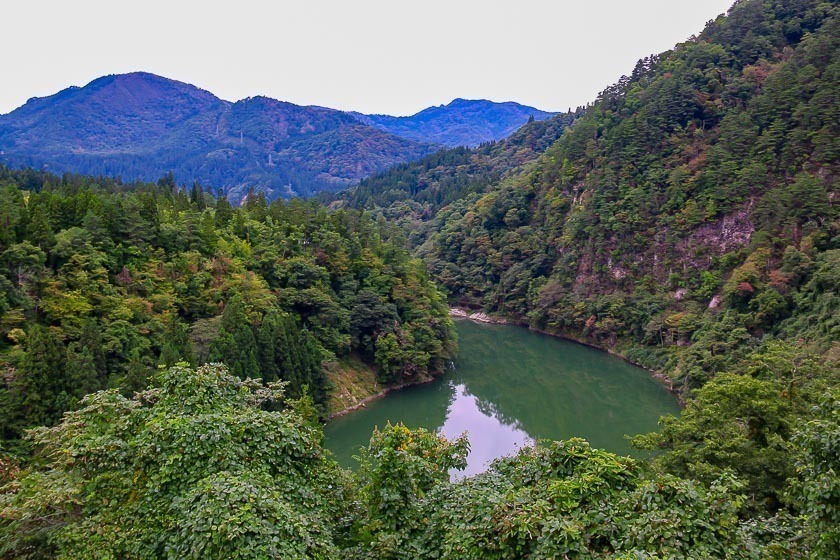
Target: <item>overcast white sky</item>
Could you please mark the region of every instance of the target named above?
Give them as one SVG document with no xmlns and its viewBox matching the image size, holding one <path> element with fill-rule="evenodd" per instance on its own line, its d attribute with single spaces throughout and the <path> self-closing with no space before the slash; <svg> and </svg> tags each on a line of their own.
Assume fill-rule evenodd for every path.
<svg viewBox="0 0 840 560">
<path fill-rule="evenodd" d="M 726 11 L 734 0 L 422 0 L 274 0 L 198 1 L 166 0 L 2 0 L 0 113 L 7 113 L 31 97 L 49 95 L 71 85 L 83 85 L 101 75 L 142 70 L 191 83 L 231 101 L 260 94 L 303 105 L 317 105 L 364 112 L 404 115 L 457 98 L 511 100 L 549 110 L 563 110 L 590 102 L 605 87 L 631 71 L 638 58 L 665 50 L 701 31 L 707 21 Z"/>
</svg>

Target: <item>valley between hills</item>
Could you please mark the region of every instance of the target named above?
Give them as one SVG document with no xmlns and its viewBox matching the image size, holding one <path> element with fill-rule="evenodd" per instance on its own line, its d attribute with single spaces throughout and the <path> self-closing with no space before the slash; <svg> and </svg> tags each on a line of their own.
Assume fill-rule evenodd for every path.
<svg viewBox="0 0 840 560">
<path fill-rule="evenodd" d="M 254 97 L 233 104 L 187 84 L 144 73 L 109 76 L 29 102 L 0 120 L 0 558 L 542 558 L 831 559 L 840 556 L 840 220 L 837 178 L 840 164 L 840 6 L 819 0 L 743 0 L 674 49 L 644 58 L 588 105 L 558 115 L 517 104 L 460 100 L 407 117 L 357 114 Z M 470 440 L 434 431 L 457 398 L 518 433 L 534 435 L 595 390 L 614 382 L 583 370 L 596 360 L 583 351 L 571 367 L 590 376 L 563 388 L 570 400 L 555 398 L 551 367 L 532 376 L 531 365 L 574 352 L 523 330 L 461 330 L 474 356 L 490 355 L 515 337 L 521 353 L 498 372 L 479 359 L 467 382 L 450 369 L 471 356 L 460 355 L 452 307 L 617 354 L 662 378 L 684 406 L 627 384 L 624 391 L 667 414 L 646 433 L 629 434 L 634 456 L 620 455 L 571 435 L 540 440 L 459 479 L 468 464 Z M 414 412 L 433 416 L 432 429 L 380 424 L 347 470 L 325 446 L 323 422 L 382 390 L 443 379 Z M 597 393 L 594 414 L 621 428 L 635 411 L 632 403 L 610 418 L 614 393 Z"/>
</svg>

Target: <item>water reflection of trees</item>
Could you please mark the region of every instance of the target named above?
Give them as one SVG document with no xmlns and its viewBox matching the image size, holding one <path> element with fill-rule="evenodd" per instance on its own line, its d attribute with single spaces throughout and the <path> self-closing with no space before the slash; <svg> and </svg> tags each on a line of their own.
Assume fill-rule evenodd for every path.
<svg viewBox="0 0 840 560">
<path fill-rule="evenodd" d="M 456 386 L 451 380 L 408 388 L 391 393 L 386 397 L 369 403 L 367 407 L 331 421 L 324 429 L 328 447 L 343 466 L 356 467 L 352 457 L 357 454 L 358 448 L 368 444 L 374 427 L 384 428 L 388 422 L 394 423 L 401 422 L 411 428 L 421 427 L 432 430 L 438 428 L 444 424 L 449 407 L 456 395 Z"/>
<path fill-rule="evenodd" d="M 615 358 L 585 347 L 535 334 L 523 329 L 459 323 L 461 355 L 457 377 L 458 382 L 464 384 L 466 394 L 473 396 L 482 412 L 495 417 L 505 425 L 513 426 L 536 438 L 564 438 L 582 436 L 601 446 L 620 452 L 631 451 L 623 435 L 656 429 L 658 416 L 676 409 L 676 404 L 640 370 Z"/>
<path fill-rule="evenodd" d="M 464 385 L 464 395 L 474 397 L 476 404 L 479 411 L 488 416 L 495 418 L 501 423 L 505 425 L 530 434 L 526 428 L 522 424 L 518 417 L 507 413 L 496 405 L 493 401 L 485 399 L 473 393 Z"/>
<path fill-rule="evenodd" d="M 330 423 L 326 428 L 328 447 L 334 451 L 342 463 L 349 466 L 354 464 L 350 459 L 360 445 L 368 444 L 373 426 L 384 427 L 388 421 L 400 421 L 411 427 L 439 428 L 445 424 L 460 385 L 464 396 L 473 401 L 479 412 L 493 418 L 509 429 L 523 432 L 534 438 L 562 439 L 577 435 L 589 439 L 594 445 L 622 453 L 630 451 L 623 434 L 656 429 L 658 415 L 677 410 L 676 403 L 642 372 L 625 363 L 591 349 L 534 334 L 524 329 L 459 323 L 461 354 L 457 370 L 441 382 L 406 389 L 369 404 L 367 408 Z"/>
</svg>

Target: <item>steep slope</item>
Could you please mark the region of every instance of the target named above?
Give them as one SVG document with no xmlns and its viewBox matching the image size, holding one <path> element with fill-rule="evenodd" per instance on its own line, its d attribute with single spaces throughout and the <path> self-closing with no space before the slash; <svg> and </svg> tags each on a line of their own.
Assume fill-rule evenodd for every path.
<svg viewBox="0 0 840 560">
<path fill-rule="evenodd" d="M 456 302 L 511 316 L 529 325 L 624 351 L 643 364 L 666 370 L 686 392 L 742 359 L 768 335 L 806 342 L 800 350 L 840 358 L 837 297 L 838 199 L 837 177 L 840 148 L 838 26 L 837 5 L 813 1 L 787 2 L 753 0 L 736 3 L 728 16 L 710 24 L 701 35 L 657 57 L 640 61 L 630 76 L 609 87 L 564 136 L 542 156 L 530 172 L 500 182 L 483 194 L 471 195 L 448 206 L 437 215 L 432 226 L 436 232 L 421 250 Z M 806 320 L 819 310 L 820 320 Z"/>
<path fill-rule="evenodd" d="M 512 102 L 497 103 L 485 100 L 455 99 L 447 105 L 442 105 L 425 109 L 411 116 L 399 117 L 384 115 L 366 115 L 359 113 L 351 113 L 361 121 L 404 138 L 421 142 L 432 142 L 452 147 L 459 146 L 476 146 L 482 143 L 505 138 L 531 119 L 542 120 L 549 118 L 555 114 Z"/>
<path fill-rule="evenodd" d="M 118 177 L 128 180 L 154 180 L 171 170 L 179 183 L 197 182 L 223 188 L 233 200 L 241 200 L 251 187 L 267 192 L 268 197 L 306 195 L 322 190 L 334 190 L 394 164 L 421 157 L 432 150 L 430 145 L 407 140 L 361 123 L 343 112 L 317 107 L 303 107 L 263 97 L 250 98 L 232 104 L 193 86 L 143 72 L 99 78 L 82 88 L 72 87 L 49 97 L 34 99 L 8 115 L 0 116 L 0 160 L 13 165 Z"/>
<path fill-rule="evenodd" d="M 546 120 L 530 122 L 502 141 L 487 143 L 475 148 L 459 147 L 442 150 L 416 161 L 398 165 L 362 180 L 359 185 L 338 193 L 324 196 L 324 202 L 340 201 L 354 208 L 372 210 L 383 215 L 410 233 L 409 240 L 413 246 L 420 244 L 430 230 L 428 221 L 442 208 L 471 194 L 482 193 L 497 184 L 502 179 L 525 173 L 540 155 L 557 140 L 582 111 L 576 113 L 562 114 Z"/>
<path fill-rule="evenodd" d="M 738 2 L 726 17 L 710 23 L 702 34 L 661 55 L 640 61 L 631 73 L 599 96 L 552 147 L 516 162 L 516 136 L 493 146 L 445 151 L 369 178 L 343 196 L 353 206 L 377 209 L 387 217 L 403 221 L 409 237 L 457 304 L 502 314 L 531 326 L 619 351 L 645 365 L 669 373 L 676 389 L 687 395 L 717 373 L 736 366 L 760 344 L 775 338 L 797 346 L 792 353 L 825 356 L 832 368 L 840 361 L 837 252 L 838 238 L 837 180 L 840 131 L 837 6 L 816 1 L 788 2 L 754 0 Z"/>
<path fill-rule="evenodd" d="M 734 475 L 740 490 L 739 516 L 746 521 L 773 517 L 768 534 L 780 536 L 790 527 L 788 512 L 809 515 L 807 524 L 820 538 L 818 558 L 838 556 L 837 507 L 838 487 L 836 404 L 840 398 L 840 225 L 838 177 L 840 157 L 840 6 L 820 1 L 742 0 L 702 32 L 669 52 L 638 62 L 632 73 L 604 91 L 564 135 L 535 160 L 451 202 L 424 223 L 410 222 L 410 237 L 453 303 L 502 315 L 524 325 L 607 349 L 656 371 L 687 403 L 681 417 L 664 419 L 661 432 L 635 439 L 638 446 L 662 453 L 654 461 L 671 474 L 713 485 Z M 385 215 L 402 215 L 406 201 L 387 202 L 386 196 L 406 189 L 398 184 L 393 189 L 381 184 L 376 195 Z M 798 481 L 803 474 L 818 477 L 804 497 Z M 456 175 L 462 162 L 454 161 L 440 175 Z"/>
</svg>

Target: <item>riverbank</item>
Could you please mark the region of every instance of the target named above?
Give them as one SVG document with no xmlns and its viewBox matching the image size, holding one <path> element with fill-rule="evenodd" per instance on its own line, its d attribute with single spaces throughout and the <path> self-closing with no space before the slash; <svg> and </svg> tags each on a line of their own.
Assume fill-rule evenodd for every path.
<svg viewBox="0 0 840 560">
<path fill-rule="evenodd" d="M 472 312 L 454 306 L 450 310 L 450 317 L 457 319 L 464 319 L 486 324 L 495 324 L 519 326 L 534 332 L 580 344 L 607 353 L 648 372 L 652 377 L 658 381 L 672 394 L 676 397 L 681 406 L 686 405 L 678 390 L 674 387 L 672 379 L 663 373 L 649 368 L 630 359 L 622 353 L 612 348 L 595 344 L 590 341 L 582 339 L 569 335 L 538 329 L 524 322 L 511 321 L 503 317 L 488 315 L 482 312 Z"/>
<path fill-rule="evenodd" d="M 391 392 L 435 381 L 435 376 L 425 376 L 394 386 L 382 386 L 377 382 L 375 371 L 359 359 L 351 357 L 329 368 L 329 376 L 335 388 L 329 402 L 328 419 L 336 418 L 365 407 L 371 402 L 384 397 Z M 534 328 L 526 323 L 513 321 L 503 317 L 451 307 L 449 313 L 453 319 L 467 320 L 483 324 L 493 324 L 517 326 L 534 332 L 580 344 L 612 355 L 645 371 L 664 386 L 666 390 L 676 396 L 680 405 L 684 407 L 684 401 L 668 376 L 661 372 L 651 369 L 628 358 L 623 354 L 612 348 L 601 346 L 573 336 Z"/>
<path fill-rule="evenodd" d="M 427 376 L 398 385 L 386 387 L 381 390 L 362 399 L 355 404 L 334 413 L 329 416 L 329 420 L 343 416 L 352 412 L 366 407 L 369 403 L 382 398 L 392 392 L 397 391 L 414 386 L 429 383 L 436 379 L 431 376 Z"/>
<path fill-rule="evenodd" d="M 461 308 L 450 308 L 449 313 L 451 318 L 466 319 L 481 323 L 492 324 L 508 324 L 508 322 L 505 318 L 494 316 L 490 316 L 482 312 L 470 312 Z"/>
<path fill-rule="evenodd" d="M 328 365 L 327 369 L 329 378 L 333 386 L 333 390 L 328 403 L 328 419 L 339 417 L 364 407 L 371 402 L 383 397 L 391 392 L 411 386 L 432 382 L 435 378 L 431 376 L 423 376 L 401 384 L 392 386 L 382 386 L 377 380 L 375 370 L 366 364 L 356 356 L 350 356 L 339 361 Z"/>
<path fill-rule="evenodd" d="M 434 381 L 436 377 L 427 375 L 393 386 L 382 386 L 377 382 L 375 370 L 356 357 L 351 356 L 329 366 L 328 375 L 333 385 L 334 389 L 328 404 L 328 419 L 336 418 L 365 407 L 371 402 L 381 398 L 392 392 L 412 386 L 424 384 Z M 508 324 L 506 319 L 488 315 L 482 312 L 471 312 L 458 308 L 450 308 L 450 316 L 454 318 L 461 318 L 487 324 Z"/>
</svg>

